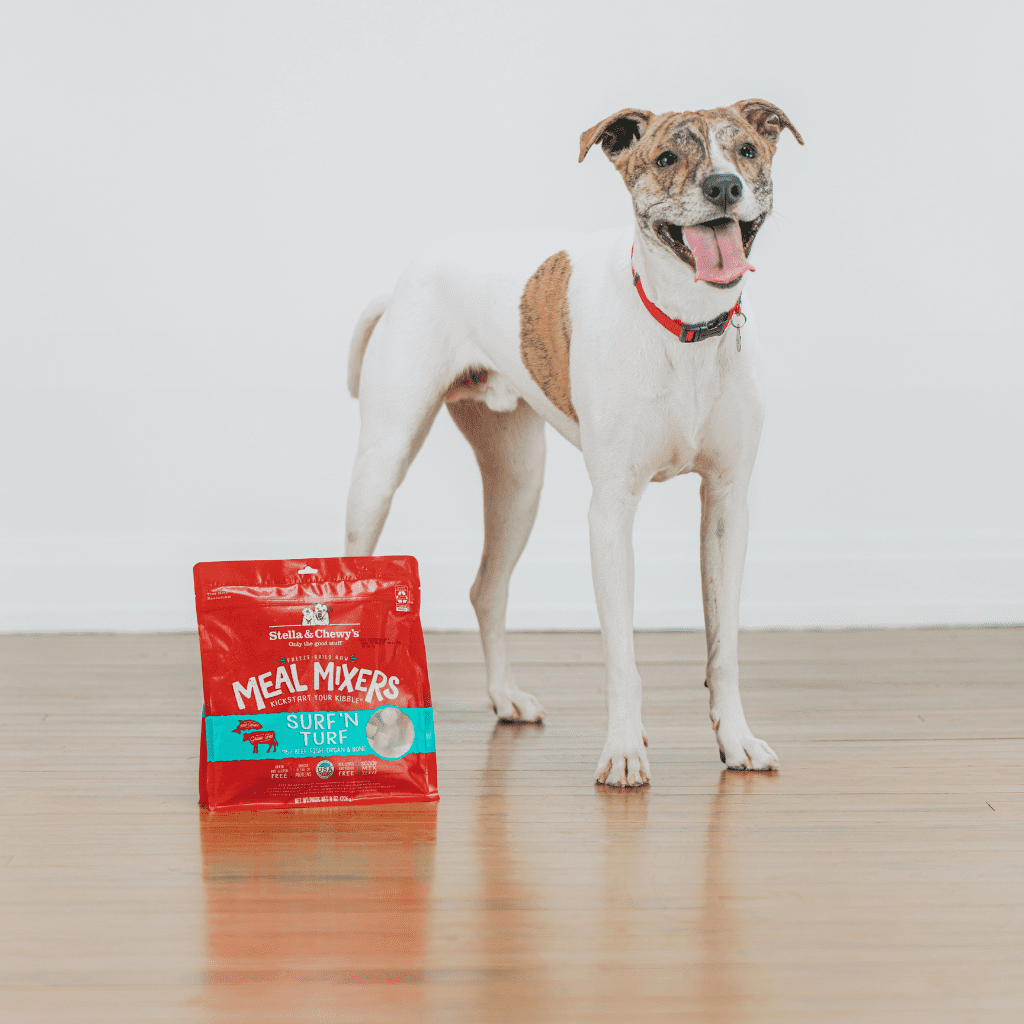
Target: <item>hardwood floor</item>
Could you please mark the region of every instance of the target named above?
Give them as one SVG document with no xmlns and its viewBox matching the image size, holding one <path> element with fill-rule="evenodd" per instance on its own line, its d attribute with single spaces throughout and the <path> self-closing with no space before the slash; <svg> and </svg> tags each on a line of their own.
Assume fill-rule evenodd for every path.
<svg viewBox="0 0 1024 1024">
<path fill-rule="evenodd" d="M 196 638 L 188 635 L 0 637 L 4 715 L 0 801 L 0 1021 L 414 1022 L 568 1021 L 803 1022 L 1010 1022 L 1024 1018 L 1024 801 L 1022 795 L 1024 628 L 750 633 L 741 640 L 747 719 L 781 757 L 779 774 L 730 773 L 720 764 L 708 722 L 701 633 L 638 635 L 654 785 L 637 791 L 611 791 L 590 782 L 604 731 L 600 638 L 590 634 L 519 634 L 512 639 L 520 682 L 547 706 L 544 726 L 495 726 L 484 694 L 477 636 L 445 633 L 428 637 L 437 721 L 440 804 L 210 815 L 195 806 L 201 688 Z"/>
</svg>

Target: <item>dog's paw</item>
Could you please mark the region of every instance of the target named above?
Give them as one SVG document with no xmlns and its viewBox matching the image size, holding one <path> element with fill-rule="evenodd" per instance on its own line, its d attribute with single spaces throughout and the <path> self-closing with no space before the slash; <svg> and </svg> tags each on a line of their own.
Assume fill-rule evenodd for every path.
<svg viewBox="0 0 1024 1024">
<path fill-rule="evenodd" d="M 721 760 L 731 770 L 773 771 L 779 768 L 778 757 L 765 742 L 755 737 L 747 727 L 729 729 L 723 722 L 716 731 Z"/>
<path fill-rule="evenodd" d="M 537 723 L 542 721 L 546 712 L 537 700 L 532 695 L 517 689 L 506 691 L 494 692 L 490 694 L 492 708 L 500 721 L 512 723 Z"/>
<path fill-rule="evenodd" d="M 599 759 L 595 775 L 595 782 L 614 787 L 639 787 L 649 783 L 651 772 L 646 750 L 647 738 L 642 726 L 635 741 L 620 742 L 609 739 L 606 743 Z"/>
</svg>

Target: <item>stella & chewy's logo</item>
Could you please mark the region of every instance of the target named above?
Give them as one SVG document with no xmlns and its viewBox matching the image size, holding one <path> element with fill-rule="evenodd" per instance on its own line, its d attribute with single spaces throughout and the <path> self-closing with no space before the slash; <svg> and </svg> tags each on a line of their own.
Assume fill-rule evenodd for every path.
<svg viewBox="0 0 1024 1024">
<path fill-rule="evenodd" d="M 396 612 L 406 612 L 410 611 L 412 601 L 411 592 L 408 587 L 402 586 L 395 587 Z"/>
<path fill-rule="evenodd" d="M 359 630 L 350 623 L 340 623 L 331 628 L 322 628 L 331 626 L 330 620 L 331 606 L 318 602 L 302 609 L 301 623 L 294 625 L 272 626 L 269 631 L 268 639 L 272 641 L 277 640 L 297 641 L 304 640 L 324 640 L 343 641 L 359 637 Z M 289 646 L 300 646 L 294 643 Z"/>
<path fill-rule="evenodd" d="M 266 744 L 268 754 L 271 750 L 276 751 L 278 747 L 274 731 L 258 731 L 262 729 L 261 723 L 254 720 L 242 720 L 232 732 L 241 734 L 241 739 L 252 744 L 253 754 L 258 754 L 260 744 Z"/>
</svg>

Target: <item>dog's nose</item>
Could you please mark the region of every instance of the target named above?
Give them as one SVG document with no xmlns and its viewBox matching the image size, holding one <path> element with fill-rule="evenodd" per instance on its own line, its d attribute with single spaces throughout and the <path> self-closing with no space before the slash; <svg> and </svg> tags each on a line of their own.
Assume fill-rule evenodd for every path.
<svg viewBox="0 0 1024 1024">
<path fill-rule="evenodd" d="M 718 173 L 707 177 L 702 186 L 703 195 L 711 202 L 722 207 L 724 213 L 730 204 L 737 202 L 742 198 L 743 187 L 741 179 L 736 174 Z"/>
</svg>

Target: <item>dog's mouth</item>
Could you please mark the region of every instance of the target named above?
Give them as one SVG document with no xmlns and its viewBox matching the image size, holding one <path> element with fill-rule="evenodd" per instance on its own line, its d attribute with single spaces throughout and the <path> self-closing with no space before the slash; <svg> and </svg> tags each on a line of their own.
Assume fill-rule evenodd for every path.
<svg viewBox="0 0 1024 1024">
<path fill-rule="evenodd" d="M 655 232 L 672 250 L 676 256 L 695 270 L 695 279 L 719 287 L 730 287 L 747 271 L 755 269 L 746 260 L 757 232 L 764 222 L 766 214 L 761 214 L 757 219 L 750 221 L 738 221 L 731 218 L 720 218 L 700 224 L 685 227 L 665 221 L 655 222 Z"/>
</svg>

